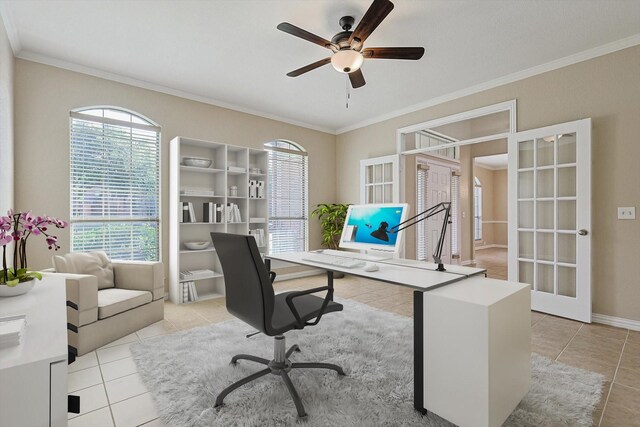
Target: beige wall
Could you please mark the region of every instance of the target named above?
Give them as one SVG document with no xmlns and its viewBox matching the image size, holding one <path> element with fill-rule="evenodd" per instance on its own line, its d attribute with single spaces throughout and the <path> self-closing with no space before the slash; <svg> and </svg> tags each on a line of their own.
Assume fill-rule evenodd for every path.
<svg viewBox="0 0 640 427">
<path fill-rule="evenodd" d="M 161 168 L 162 190 L 162 261 L 168 266 L 168 175 L 169 141 L 176 136 L 184 136 L 261 149 L 263 143 L 275 139 L 293 140 L 305 147 L 309 154 L 309 205 L 312 209 L 317 203 L 335 201 L 335 136 L 280 122 L 176 97 L 28 61 L 16 59 L 15 70 L 16 207 L 68 219 L 70 214 L 69 161 L 69 111 L 81 107 L 104 105 L 123 107 L 139 113 L 158 123 L 162 127 Z M 30 268 L 49 267 L 51 254 L 43 242 L 30 242 Z M 320 243 L 318 221 L 310 221 L 310 248 L 318 248 Z M 58 232 L 63 253 L 70 249 L 68 229 Z"/>
<path fill-rule="evenodd" d="M 337 137 L 336 162 L 339 185 L 336 189 L 337 201 L 354 203 L 358 201 L 359 159 L 392 154 L 396 148 L 395 132 L 399 128 L 488 105 L 517 98 L 517 124 L 520 131 L 589 117 L 593 119 L 592 213 L 592 277 L 594 296 L 593 311 L 597 313 L 640 321 L 640 285 L 636 269 L 640 258 L 640 221 L 620 221 L 616 219 L 616 206 L 638 206 L 640 198 L 640 141 L 640 45 L 445 103 L 342 134 Z"/>
<path fill-rule="evenodd" d="M 14 201 L 14 154 L 13 115 L 14 105 L 13 97 L 14 75 L 14 59 L 2 18 L 0 20 L 0 214 L 5 216 L 7 210 L 13 207 Z"/>
</svg>

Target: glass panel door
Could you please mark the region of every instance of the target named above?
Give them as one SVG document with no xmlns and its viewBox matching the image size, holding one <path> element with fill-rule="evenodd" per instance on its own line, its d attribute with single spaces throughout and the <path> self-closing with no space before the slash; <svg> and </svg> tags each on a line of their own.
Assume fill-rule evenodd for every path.
<svg viewBox="0 0 640 427">
<path fill-rule="evenodd" d="M 509 180 L 517 184 L 509 188 L 509 279 L 530 284 L 532 292 L 532 309 L 587 322 L 591 321 L 590 243 L 590 119 L 512 134 L 509 139 Z"/>
</svg>

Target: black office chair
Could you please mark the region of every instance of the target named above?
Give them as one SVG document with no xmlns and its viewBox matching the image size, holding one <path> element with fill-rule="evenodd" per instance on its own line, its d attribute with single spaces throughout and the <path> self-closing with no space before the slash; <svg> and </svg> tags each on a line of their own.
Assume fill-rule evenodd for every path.
<svg viewBox="0 0 640 427">
<path fill-rule="evenodd" d="M 332 301 L 333 289 L 328 286 L 301 291 L 287 292 L 275 295 L 272 284 L 276 274 L 268 271 L 262 259 L 253 236 L 238 235 L 212 232 L 211 237 L 222 266 L 225 282 L 227 310 L 233 315 L 266 335 L 274 337 L 274 359 L 270 361 L 260 357 L 243 354 L 234 355 L 230 363 L 234 365 L 241 359 L 253 361 L 268 367 L 236 382 L 223 390 L 216 399 L 215 408 L 222 406 L 224 398 L 230 393 L 241 386 L 270 373 L 281 377 L 290 393 L 296 407 L 299 417 L 303 419 L 307 417 L 303 404 L 288 374 L 291 369 L 300 368 L 319 368 L 335 370 L 341 376 L 346 375 L 340 366 L 328 363 L 302 363 L 292 362 L 288 359 L 294 351 L 300 351 L 298 345 L 294 345 L 285 352 L 286 346 L 284 333 L 291 330 L 316 325 L 324 314 L 343 310 L 342 305 Z M 324 299 L 311 295 L 322 291 L 328 291 Z"/>
</svg>

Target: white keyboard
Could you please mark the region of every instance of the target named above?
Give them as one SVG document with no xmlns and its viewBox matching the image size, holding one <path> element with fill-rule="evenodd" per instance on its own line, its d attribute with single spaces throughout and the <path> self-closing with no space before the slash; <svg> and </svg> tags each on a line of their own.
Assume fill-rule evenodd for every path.
<svg viewBox="0 0 640 427">
<path fill-rule="evenodd" d="M 361 267 L 365 265 L 364 261 L 337 256 L 325 254 L 314 253 L 310 253 L 304 256 L 302 260 L 308 261 L 345 268 L 354 268 Z"/>
</svg>

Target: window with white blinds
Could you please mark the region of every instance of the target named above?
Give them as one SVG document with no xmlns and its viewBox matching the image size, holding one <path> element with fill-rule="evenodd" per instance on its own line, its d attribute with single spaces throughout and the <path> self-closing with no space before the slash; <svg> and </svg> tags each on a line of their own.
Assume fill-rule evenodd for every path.
<svg viewBox="0 0 640 427">
<path fill-rule="evenodd" d="M 454 172 L 451 178 L 451 252 L 452 256 L 460 256 L 459 245 L 459 229 L 460 225 L 459 218 L 459 188 L 460 176 Z"/>
<path fill-rule="evenodd" d="M 105 250 L 111 259 L 158 261 L 159 251 L 160 128 L 138 115 L 114 108 L 96 108 L 70 112 L 71 219 L 71 251 Z"/>
<path fill-rule="evenodd" d="M 424 165 L 419 165 L 417 171 L 417 194 L 416 213 L 424 212 L 428 208 L 427 203 L 428 166 Z M 427 222 L 426 220 L 416 224 L 416 259 L 419 260 L 424 261 L 428 260 L 428 256 L 427 252 L 428 248 L 427 233 Z"/>
<path fill-rule="evenodd" d="M 477 177 L 474 177 L 474 240 L 481 240 L 482 238 L 482 185 L 480 181 Z"/>
<path fill-rule="evenodd" d="M 271 254 L 295 251 L 306 251 L 308 247 L 308 158 L 305 150 L 292 142 L 277 140 L 265 144 L 265 148 L 268 152 L 268 179 L 269 229 L 269 246 Z"/>
</svg>

